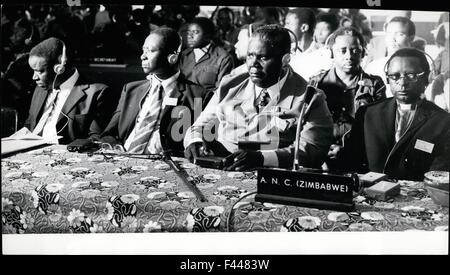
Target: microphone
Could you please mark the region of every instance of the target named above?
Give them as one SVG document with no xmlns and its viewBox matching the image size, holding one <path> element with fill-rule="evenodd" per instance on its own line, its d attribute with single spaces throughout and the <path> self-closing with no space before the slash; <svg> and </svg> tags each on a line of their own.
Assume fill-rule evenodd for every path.
<svg viewBox="0 0 450 275">
<path fill-rule="evenodd" d="M 294 149 L 294 155 L 293 170 L 298 170 L 300 166 L 299 163 L 299 154 L 298 150 L 299 150 L 300 135 L 303 128 L 303 119 L 304 115 L 310 104 L 313 98 L 316 93 L 315 84 L 313 80 L 310 84 L 308 84 L 305 91 L 301 109 L 298 119 L 298 121 L 296 131 L 296 136 L 294 144 L 295 148 Z"/>
</svg>

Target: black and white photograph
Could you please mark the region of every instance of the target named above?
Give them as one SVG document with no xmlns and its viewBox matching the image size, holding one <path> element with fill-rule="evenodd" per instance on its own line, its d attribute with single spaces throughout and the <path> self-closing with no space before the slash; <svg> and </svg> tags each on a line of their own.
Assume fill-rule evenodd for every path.
<svg viewBox="0 0 450 275">
<path fill-rule="evenodd" d="M 441 7 L 426 7 L 427 3 L 391 7 L 383 0 L 361 0 L 342 8 L 321 1 L 263 5 L 256 2 L 203 4 L 142 1 L 117 3 L 81 0 L 45 1 L 41 2 L 9 1 L 1 5 L 1 152 L 2 254 L 175 254 L 179 255 L 320 254 L 448 254 L 450 143 L 449 58 L 449 11 Z M 209 263 L 179 262 L 172 270 L 226 271 L 232 269 L 270 269 L 269 261 L 261 259 L 247 262 L 226 261 Z"/>
</svg>

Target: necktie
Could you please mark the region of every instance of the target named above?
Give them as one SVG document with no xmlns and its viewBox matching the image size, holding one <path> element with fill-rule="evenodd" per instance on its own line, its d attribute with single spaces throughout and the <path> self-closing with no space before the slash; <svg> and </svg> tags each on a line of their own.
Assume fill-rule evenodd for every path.
<svg viewBox="0 0 450 275">
<path fill-rule="evenodd" d="M 129 147 L 128 152 L 140 154 L 144 153 L 148 143 L 153 133 L 156 129 L 156 126 L 159 120 L 160 113 L 162 104 L 162 98 L 163 88 L 160 84 L 156 87 L 155 91 L 157 94 L 157 100 L 152 101 L 148 112 L 143 119 L 137 130 L 136 128 L 134 140 L 131 142 Z"/>
<path fill-rule="evenodd" d="M 256 102 L 255 106 L 257 110 L 257 112 L 259 112 L 268 104 L 270 100 L 270 96 L 267 90 L 266 89 L 262 89 L 260 94 L 256 100 Z"/>
<path fill-rule="evenodd" d="M 53 90 L 53 91 L 49 96 L 49 98 L 47 102 L 46 110 L 39 121 L 39 122 L 36 126 L 33 131 L 34 134 L 36 134 L 40 135 L 42 132 L 46 124 L 52 116 L 54 111 L 55 110 L 58 97 L 60 90 Z"/>
<path fill-rule="evenodd" d="M 399 107 L 398 112 L 398 116 L 399 116 L 398 120 L 397 129 L 395 134 L 395 138 L 396 142 L 398 142 L 400 138 L 406 130 L 408 126 L 410 111 L 411 110 L 400 109 Z"/>
</svg>

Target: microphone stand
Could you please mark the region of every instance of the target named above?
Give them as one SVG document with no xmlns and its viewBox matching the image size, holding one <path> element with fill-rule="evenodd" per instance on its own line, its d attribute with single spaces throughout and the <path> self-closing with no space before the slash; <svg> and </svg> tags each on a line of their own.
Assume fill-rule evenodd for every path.
<svg viewBox="0 0 450 275">
<path fill-rule="evenodd" d="M 315 92 L 315 88 L 312 86 L 308 85 L 305 92 L 301 110 L 300 112 L 296 130 L 296 136 L 294 144 L 295 148 L 294 147 L 294 152 L 293 171 L 296 171 L 300 169 L 299 151 L 300 135 L 303 128 L 303 121 L 304 115 L 313 97 Z"/>
<path fill-rule="evenodd" d="M 182 181 L 196 196 L 201 202 L 207 202 L 207 200 L 205 197 L 192 180 L 192 178 L 184 173 L 183 172 L 183 171 L 177 163 L 173 161 L 169 153 L 164 151 L 163 156 L 163 160 L 173 169 L 175 173 Z"/>
</svg>

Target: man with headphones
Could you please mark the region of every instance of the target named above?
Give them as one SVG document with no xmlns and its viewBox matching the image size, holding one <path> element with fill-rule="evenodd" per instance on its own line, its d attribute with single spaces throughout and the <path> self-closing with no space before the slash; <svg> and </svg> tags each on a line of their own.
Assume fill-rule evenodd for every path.
<svg viewBox="0 0 450 275">
<path fill-rule="evenodd" d="M 294 155 L 294 148 L 293 144 L 296 137 L 296 125 L 303 103 L 307 82 L 300 76 L 293 71 L 289 65 L 290 58 L 291 38 L 288 30 L 277 25 L 269 25 L 258 28 L 252 35 L 248 48 L 246 60 L 247 71 L 230 76 L 223 79 L 210 102 L 194 124 L 187 133 L 184 141 L 186 158 L 193 162 L 199 157 L 212 155 L 220 157 L 226 157 L 233 162 L 224 169 L 241 171 L 261 167 L 292 167 Z M 301 165 L 308 167 L 320 167 L 325 158 L 332 140 L 332 120 L 323 93 L 317 90 L 311 101 L 304 117 L 304 126 L 300 136 L 299 152 Z"/>
<path fill-rule="evenodd" d="M 51 142 L 63 144 L 69 143 L 76 139 L 85 138 L 97 138 L 105 127 L 110 118 L 116 103 L 115 98 L 111 93 L 106 85 L 99 83 L 93 83 L 84 78 L 72 64 L 68 58 L 66 46 L 62 40 L 55 38 L 49 38 L 36 45 L 30 52 L 28 62 L 33 72 L 33 79 L 37 85 L 34 92 L 25 126 L 35 134 L 41 135 Z M 62 136 L 59 140 L 56 136 Z"/>
<path fill-rule="evenodd" d="M 342 156 L 346 169 L 363 173 L 371 171 L 387 174 L 391 178 L 409 180 L 423 180 L 425 172 L 436 170 L 450 171 L 450 114 L 423 98 L 423 94 L 428 84 L 430 69 L 426 56 L 423 52 L 414 48 L 403 48 L 395 52 L 387 62 L 386 76 L 393 94 L 393 97 L 359 108 L 350 134 L 349 141 L 345 144 Z"/>
<path fill-rule="evenodd" d="M 385 91 L 385 85 L 380 77 L 367 74 L 362 69 L 360 65 L 361 61 L 365 54 L 365 40 L 361 33 L 352 27 L 341 27 L 328 37 L 327 46 L 330 51 L 333 62 L 332 68 L 315 76 L 310 81 L 318 88 L 324 91 L 327 97 L 327 104 L 333 118 L 334 126 L 334 141 L 329 151 L 328 168 L 334 168 L 337 154 L 340 149 L 344 144 L 345 134 L 350 130 L 357 110 L 361 106 L 386 98 Z"/>
<path fill-rule="evenodd" d="M 234 67 L 233 57 L 222 47 L 216 44 L 213 40 L 216 31 L 214 24 L 209 18 L 203 17 L 196 17 L 189 23 L 186 36 L 188 48 L 184 50 L 180 55 L 179 67 L 182 73 L 191 81 L 200 85 L 208 90 L 215 90 L 218 86 L 223 76 L 229 73 Z"/>
<path fill-rule="evenodd" d="M 182 43 L 181 38 L 175 30 L 165 27 L 161 27 L 151 32 L 144 42 L 141 58 L 143 71 L 148 75 L 146 80 L 132 82 L 125 84 L 116 110 L 111 120 L 102 135 L 101 140 L 108 143 L 122 145 L 127 152 L 139 154 L 156 154 L 169 151 L 176 155 L 182 155 L 184 150 L 182 143 L 185 132 L 195 119 L 194 107 L 199 107 L 198 114 L 211 96 L 202 87 L 187 80 L 178 68 L 178 60 Z"/>
</svg>

